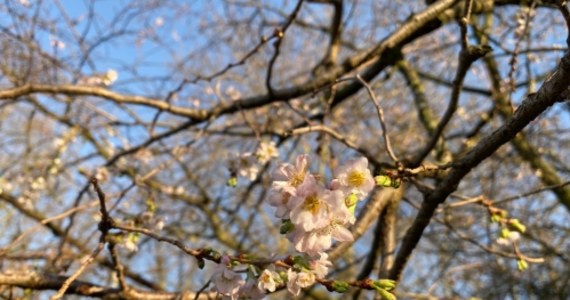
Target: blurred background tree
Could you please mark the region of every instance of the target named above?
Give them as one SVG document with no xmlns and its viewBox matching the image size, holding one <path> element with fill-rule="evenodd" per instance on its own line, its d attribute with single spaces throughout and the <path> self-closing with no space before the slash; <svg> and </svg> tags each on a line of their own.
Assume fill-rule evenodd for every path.
<svg viewBox="0 0 570 300">
<path fill-rule="evenodd" d="M 0 231 L 0 296 L 6 299 L 45 299 L 65 290 L 66 300 L 85 297 L 149 299 L 214 298 L 209 281 L 215 263 L 208 260 L 200 271 L 201 250 L 210 248 L 227 255 L 251 254 L 257 257 L 285 256 L 295 251 L 279 232 L 280 221 L 266 203 L 272 169 L 280 162 L 292 162 L 298 154 L 309 153 L 311 169 L 327 181 L 338 164 L 358 156 L 367 156 L 374 174 L 389 177 L 401 187 L 380 187 L 356 208 L 357 222 L 352 229 L 357 241 L 338 245 L 329 253 L 334 266 L 328 277 L 338 279 L 390 278 L 399 281 L 395 294 L 400 299 L 568 299 L 570 295 L 570 105 L 568 101 L 570 59 L 566 56 L 569 15 L 566 1 L 501 0 L 441 1 L 318 0 L 111 1 L 5 0 L 0 2 Z M 301 299 L 373 299 L 376 293 L 352 288 L 347 294 L 330 293 L 320 284 L 301 292 Z M 94 175 L 106 197 L 106 213 L 101 211 L 99 199 L 90 182 Z M 106 230 L 108 216 L 125 228 Z M 280 290 L 269 296 L 281 299 L 287 295 Z"/>
</svg>

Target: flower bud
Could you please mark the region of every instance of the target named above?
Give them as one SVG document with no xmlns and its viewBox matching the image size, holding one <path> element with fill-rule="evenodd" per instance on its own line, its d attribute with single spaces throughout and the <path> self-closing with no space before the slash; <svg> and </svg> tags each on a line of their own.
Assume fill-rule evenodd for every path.
<svg viewBox="0 0 570 300">
<path fill-rule="evenodd" d="M 518 219 L 510 219 L 508 225 L 515 231 L 519 231 L 517 232 L 524 233 L 526 230 L 526 226 L 521 223 L 520 222 Z"/>
<path fill-rule="evenodd" d="M 528 264 L 525 260 L 521 259 L 520 258 L 517 262 L 517 267 L 519 271 L 523 271 L 527 269 L 528 269 Z"/>
<path fill-rule="evenodd" d="M 343 281 L 334 281 L 331 286 L 331 290 L 335 292 L 342 293 L 343 293 L 347 292 L 349 288 L 349 284 L 347 282 Z"/>
<path fill-rule="evenodd" d="M 374 281 L 374 285 L 379 287 L 383 289 L 388 291 L 392 291 L 396 286 L 396 281 L 388 279 L 381 279 Z"/>
</svg>

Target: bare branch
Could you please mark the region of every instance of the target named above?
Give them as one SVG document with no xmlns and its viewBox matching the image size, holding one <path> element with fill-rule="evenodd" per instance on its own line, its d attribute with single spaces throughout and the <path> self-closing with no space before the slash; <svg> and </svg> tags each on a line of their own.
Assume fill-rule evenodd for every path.
<svg viewBox="0 0 570 300">
<path fill-rule="evenodd" d="M 455 163 L 450 173 L 438 186 L 435 191 L 426 196 L 421 208 L 411 226 L 407 231 L 390 274 L 390 278 L 397 280 L 401 275 L 402 270 L 421 237 L 423 232 L 428 225 L 433 214 L 438 205 L 444 202 L 449 195 L 455 190 L 462 179 L 469 171 L 511 139 L 534 119 L 556 102 L 561 100 L 560 95 L 569 87 L 570 79 L 570 52 L 566 52 L 560 63 L 543 84 L 537 93 L 527 97 L 506 124 L 481 140 L 478 144 Z"/>
</svg>

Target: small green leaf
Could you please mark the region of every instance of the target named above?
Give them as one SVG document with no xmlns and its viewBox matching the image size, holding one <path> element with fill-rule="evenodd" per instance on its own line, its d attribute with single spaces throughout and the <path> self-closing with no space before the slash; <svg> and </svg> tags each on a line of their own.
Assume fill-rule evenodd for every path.
<svg viewBox="0 0 570 300">
<path fill-rule="evenodd" d="M 227 185 L 231 187 L 236 187 L 238 182 L 238 178 L 234 176 L 232 176 L 229 180 L 228 178 Z"/>
<path fill-rule="evenodd" d="M 128 240 L 134 243 L 138 242 L 138 241 L 140 238 L 140 233 L 136 232 L 130 232 L 128 236 Z"/>
<path fill-rule="evenodd" d="M 283 219 L 282 222 L 280 229 L 280 234 L 286 234 L 291 232 L 294 230 L 295 226 L 289 219 Z"/>
<path fill-rule="evenodd" d="M 153 213 L 157 210 L 156 204 L 153 198 L 147 198 L 147 201 L 146 199 L 145 203 L 147 206 L 147 211 Z"/>
<path fill-rule="evenodd" d="M 491 217 L 491 222 L 494 223 L 499 223 L 502 219 L 502 217 L 498 214 L 493 214 Z"/>
<path fill-rule="evenodd" d="M 350 195 L 345 198 L 345 203 L 348 208 L 352 207 L 352 206 L 356 205 L 357 201 L 358 201 L 358 197 L 353 193 L 350 194 Z"/>
<path fill-rule="evenodd" d="M 396 188 L 396 189 L 400 187 L 402 180 L 400 179 L 396 179 L 398 180 L 394 180 L 392 183 L 391 187 Z"/>
<path fill-rule="evenodd" d="M 209 249 L 208 255 L 213 259 L 217 261 L 217 260 L 221 260 L 222 256 L 219 252 L 212 249 Z"/>
<path fill-rule="evenodd" d="M 526 226 L 521 223 L 520 222 L 518 219 L 510 219 L 509 221 L 509 225 L 512 229 L 521 233 L 524 233 L 526 230 Z"/>
<path fill-rule="evenodd" d="M 384 289 L 375 286 L 376 290 L 381 297 L 385 300 L 397 300 L 396 296 L 393 294 L 389 292 Z"/>
<path fill-rule="evenodd" d="M 356 206 L 358 201 L 358 197 L 354 194 L 352 193 L 347 197 L 345 199 L 345 204 L 350 212 L 354 215 Z"/>
<path fill-rule="evenodd" d="M 518 270 L 522 272 L 523 271 L 527 269 L 528 269 L 528 264 L 525 260 L 521 259 L 520 258 L 517 262 L 517 264 Z"/>
<path fill-rule="evenodd" d="M 510 230 L 507 228 L 503 228 L 500 233 L 500 237 L 503 238 L 508 239 L 510 235 Z"/>
<path fill-rule="evenodd" d="M 302 269 L 311 270 L 311 268 L 309 262 L 307 258 L 303 256 L 295 256 L 293 257 L 294 267 L 295 265 L 298 269 Z"/>
<path fill-rule="evenodd" d="M 195 258 L 197 259 L 197 263 L 199 268 L 202 269 L 204 268 L 205 264 L 205 262 L 203 258 L 199 257 Z"/>
<path fill-rule="evenodd" d="M 393 182 L 391 178 L 387 176 L 383 175 L 379 175 L 374 178 L 377 186 L 387 187 L 391 187 L 393 186 Z"/>
</svg>

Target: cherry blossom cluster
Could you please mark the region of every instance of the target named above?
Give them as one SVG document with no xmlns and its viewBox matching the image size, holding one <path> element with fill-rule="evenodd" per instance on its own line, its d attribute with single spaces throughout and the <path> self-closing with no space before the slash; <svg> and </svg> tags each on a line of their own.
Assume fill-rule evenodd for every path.
<svg viewBox="0 0 570 300">
<path fill-rule="evenodd" d="M 332 246 L 333 239 L 340 242 L 353 241 L 352 233 L 345 227 L 355 222 L 354 211 L 356 203 L 366 197 L 376 184 L 368 167 L 368 161 L 364 157 L 352 160 L 334 170 L 334 179 L 326 186 L 319 181 L 317 176 L 309 172 L 307 156 L 301 155 L 297 157 L 295 165 L 287 164 L 282 164 L 273 171 L 272 176 L 273 181 L 268 202 L 272 206 L 276 208 L 275 216 L 283 220 L 282 232 L 287 234 L 288 238 L 296 250 L 314 257 L 321 255 Z"/>
<path fill-rule="evenodd" d="M 314 284 L 317 278 L 323 278 L 328 272 L 329 267 L 332 265 L 325 253 L 320 258 L 309 260 L 300 256 L 295 257 L 293 266 L 281 272 L 276 271 L 274 265 L 262 270 L 260 268 L 250 265 L 246 270 L 238 271 L 234 270 L 234 265 L 228 256 L 223 256 L 220 263 L 215 268 L 211 280 L 215 286 L 214 290 L 223 297 L 229 299 L 250 299 L 252 300 L 263 299 L 267 293 L 276 291 L 278 289 L 286 287 L 291 294 L 298 296 L 302 288 L 308 287 Z"/>
<path fill-rule="evenodd" d="M 224 256 L 216 267 L 212 276 L 215 291 L 226 298 L 233 299 L 261 299 L 268 293 L 284 287 L 293 295 L 299 295 L 302 288 L 310 287 L 320 278 L 325 278 L 332 264 L 328 259 L 328 254 L 324 252 L 331 248 L 333 240 L 341 242 L 354 240 L 352 234 L 346 227 L 355 222 L 354 211 L 357 202 L 368 195 L 375 185 L 375 181 L 370 172 L 366 157 L 352 160 L 334 170 L 334 178 L 326 185 L 319 181 L 319 176 L 310 172 L 307 155 L 301 155 L 296 158 L 295 164 L 281 164 L 271 173 L 272 183 L 268 203 L 276 209 L 275 216 L 282 219 L 281 232 L 286 235 L 300 255 L 293 257 L 293 261 L 290 265 L 279 264 L 280 272 L 275 271 L 277 264 L 271 264 L 266 268 L 250 265 L 247 270 L 237 271 L 229 258 Z M 339 291 L 348 287 L 341 284 L 332 288 Z"/>
</svg>

